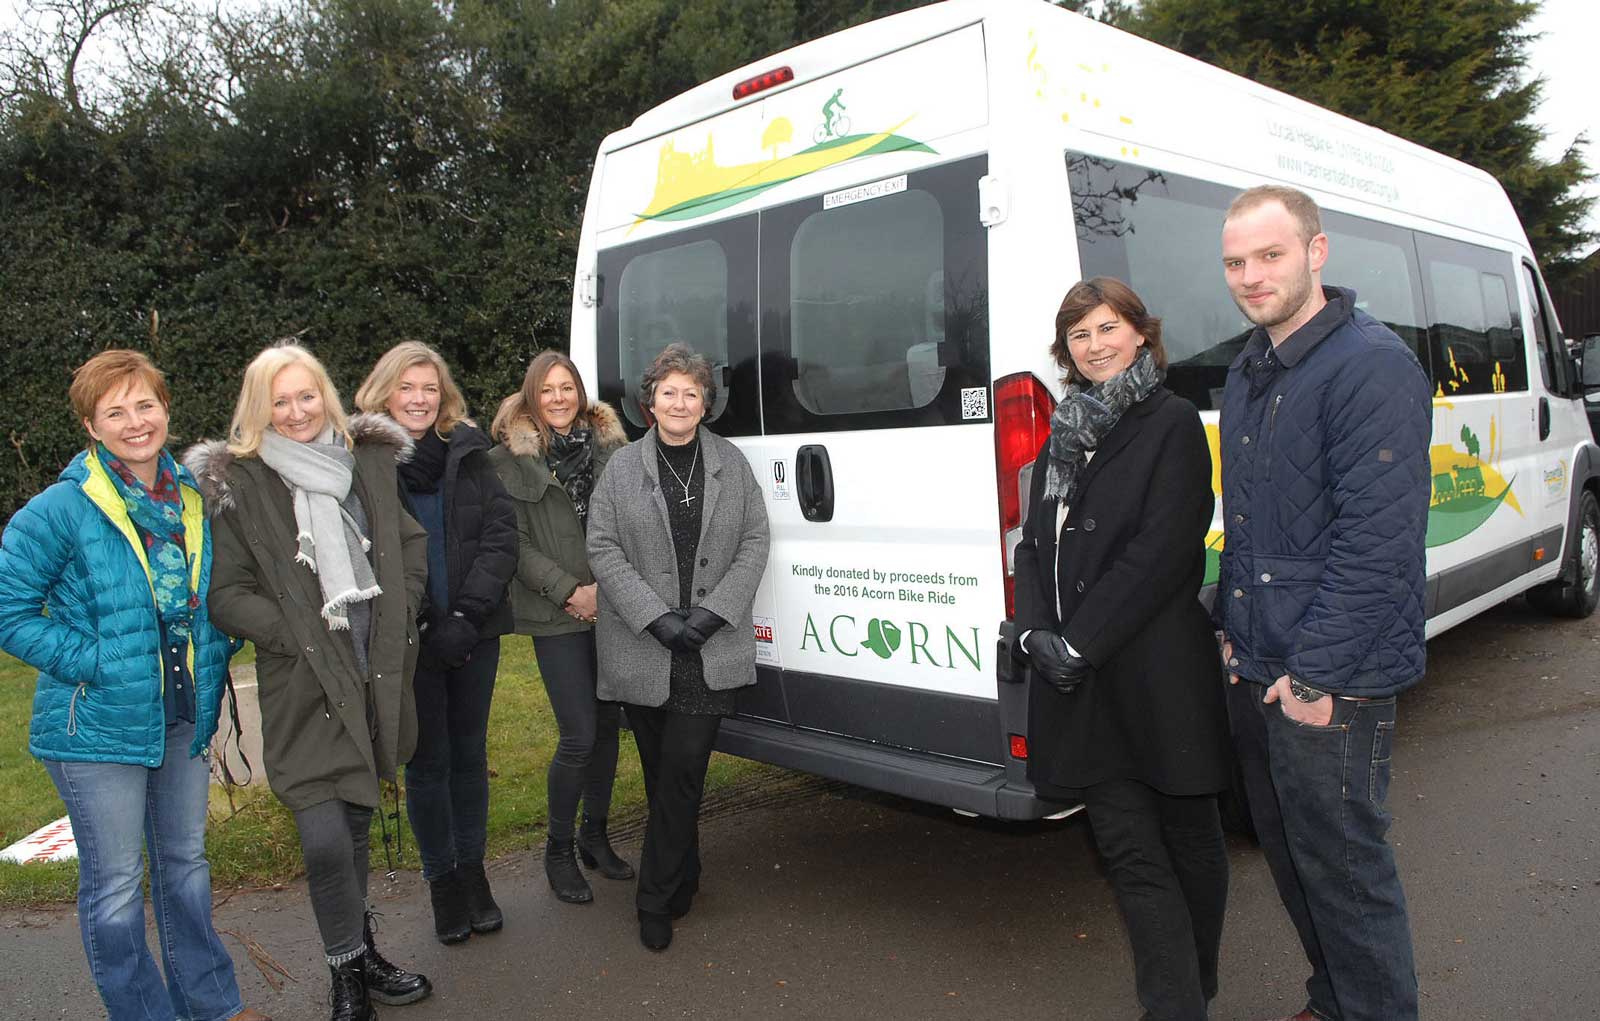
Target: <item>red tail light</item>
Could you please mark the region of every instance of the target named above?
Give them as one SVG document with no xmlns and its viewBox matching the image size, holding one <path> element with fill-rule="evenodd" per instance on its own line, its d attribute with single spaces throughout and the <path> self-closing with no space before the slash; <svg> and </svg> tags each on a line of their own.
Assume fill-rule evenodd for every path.
<svg viewBox="0 0 1600 1021">
<path fill-rule="evenodd" d="M 1009 747 L 1010 755 L 1014 758 L 1022 760 L 1028 759 L 1028 748 L 1026 736 L 1015 734 L 1009 735 Z"/>
<path fill-rule="evenodd" d="M 741 100 L 761 91 L 787 83 L 794 79 L 794 73 L 790 67 L 783 66 L 760 75 L 745 80 L 735 85 L 732 91 L 733 100 Z"/>
<path fill-rule="evenodd" d="M 995 435 L 1006 612 L 1008 619 L 1015 616 L 1014 575 L 1014 556 L 1025 514 L 1032 465 L 1049 434 L 1049 425 L 1056 403 L 1042 382 L 1030 373 L 1017 373 L 995 382 L 996 427 Z"/>
</svg>

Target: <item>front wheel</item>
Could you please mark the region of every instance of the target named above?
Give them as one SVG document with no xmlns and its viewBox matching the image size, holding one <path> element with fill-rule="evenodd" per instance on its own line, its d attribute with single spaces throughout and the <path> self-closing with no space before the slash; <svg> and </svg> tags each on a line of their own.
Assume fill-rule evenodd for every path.
<svg viewBox="0 0 1600 1021">
<path fill-rule="evenodd" d="M 1578 532 L 1570 546 L 1569 559 L 1563 570 L 1563 578 L 1536 587 L 1528 592 L 1529 603 L 1545 613 L 1582 619 L 1589 617 L 1600 603 L 1600 503 L 1592 491 L 1586 489 L 1581 493 L 1578 518 Z"/>
</svg>

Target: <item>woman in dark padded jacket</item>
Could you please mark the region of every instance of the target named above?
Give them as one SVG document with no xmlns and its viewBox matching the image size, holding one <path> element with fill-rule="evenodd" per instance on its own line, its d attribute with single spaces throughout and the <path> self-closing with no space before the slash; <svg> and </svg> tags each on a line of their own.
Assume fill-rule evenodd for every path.
<svg viewBox="0 0 1600 1021">
<path fill-rule="evenodd" d="M 441 355 L 423 343 L 406 340 L 383 354 L 354 398 L 361 411 L 388 415 L 403 427 L 415 443 L 414 456 L 398 468 L 401 499 L 428 534 L 429 578 L 420 623 L 422 643 L 415 677 L 418 729 L 417 750 L 406 767 L 407 810 L 430 889 L 437 938 L 448 945 L 501 928 L 504 918 L 492 896 L 484 868 L 488 799 L 487 728 L 499 657 L 499 639 L 513 624 L 506 586 L 516 567 L 517 535 L 513 506 L 488 461 L 489 439 L 467 417 L 466 403 Z"/>
</svg>

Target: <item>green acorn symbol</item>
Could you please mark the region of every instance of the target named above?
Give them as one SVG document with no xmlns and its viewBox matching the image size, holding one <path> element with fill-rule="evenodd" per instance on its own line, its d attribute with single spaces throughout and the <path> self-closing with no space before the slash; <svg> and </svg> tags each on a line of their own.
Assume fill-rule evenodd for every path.
<svg viewBox="0 0 1600 1021">
<path fill-rule="evenodd" d="M 879 657 L 886 660 L 897 650 L 901 642 L 902 632 L 896 625 L 887 620 L 874 618 L 869 624 L 867 640 L 861 644 Z"/>
</svg>

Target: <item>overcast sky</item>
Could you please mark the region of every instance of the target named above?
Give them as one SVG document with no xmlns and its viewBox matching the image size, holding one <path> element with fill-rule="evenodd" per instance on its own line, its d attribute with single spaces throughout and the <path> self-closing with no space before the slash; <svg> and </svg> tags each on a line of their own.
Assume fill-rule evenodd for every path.
<svg viewBox="0 0 1600 1021">
<path fill-rule="evenodd" d="M 1554 160 L 1579 133 L 1587 133 L 1590 143 L 1585 156 L 1590 166 L 1600 171 L 1600 51 L 1600 3 L 1595 0 L 1543 0 L 1540 10 L 1530 25 L 1530 31 L 1543 34 L 1530 47 L 1529 71 L 1545 77 L 1544 99 L 1536 118 L 1546 128 L 1546 141 L 1540 151 L 1541 157 Z M 24 7 L 22 0 L 0 0 L 0 28 L 16 24 L 17 12 Z M 1600 233 L 1600 202 L 1596 203 L 1589 220 L 1589 228 Z M 1600 199 L 1600 179 L 1588 184 L 1584 192 Z M 228 4 L 257 3 L 261 0 L 219 0 Z M 208 3 L 216 0 L 194 0 Z"/>
</svg>

